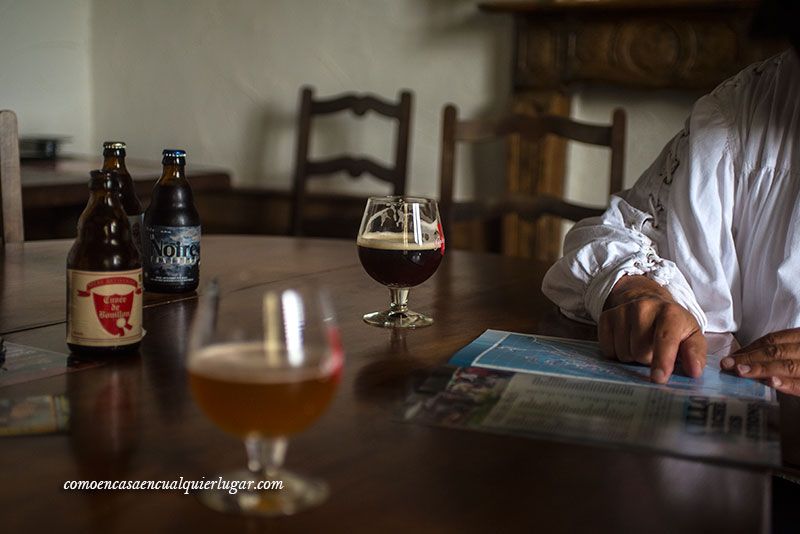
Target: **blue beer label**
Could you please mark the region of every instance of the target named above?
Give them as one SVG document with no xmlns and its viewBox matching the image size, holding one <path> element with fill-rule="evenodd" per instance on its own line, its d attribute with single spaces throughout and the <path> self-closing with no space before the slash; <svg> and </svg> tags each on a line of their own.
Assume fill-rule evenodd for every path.
<svg viewBox="0 0 800 534">
<path fill-rule="evenodd" d="M 144 275 L 145 281 L 162 285 L 173 285 L 179 287 L 196 283 L 199 277 L 201 226 L 175 227 L 154 225 L 146 227 L 146 249 Z"/>
</svg>

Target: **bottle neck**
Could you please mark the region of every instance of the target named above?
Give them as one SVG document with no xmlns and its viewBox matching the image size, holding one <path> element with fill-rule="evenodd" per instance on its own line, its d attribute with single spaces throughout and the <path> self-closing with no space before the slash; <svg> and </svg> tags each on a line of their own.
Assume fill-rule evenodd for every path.
<svg viewBox="0 0 800 534">
<path fill-rule="evenodd" d="M 102 170 L 114 170 L 127 172 L 125 161 L 125 155 L 123 151 L 119 150 L 104 150 L 104 159 L 102 167 Z"/>
<path fill-rule="evenodd" d="M 185 172 L 185 164 L 179 163 L 164 163 L 162 174 L 160 181 L 163 183 L 175 182 L 185 180 L 186 177 Z"/>
<path fill-rule="evenodd" d="M 92 211 L 96 208 L 109 208 L 113 211 L 119 211 L 123 214 L 125 213 L 120 200 L 120 190 L 115 188 L 100 187 L 90 189 L 90 196 L 87 208 L 88 211 Z"/>
<path fill-rule="evenodd" d="M 105 187 L 101 184 L 92 183 L 90 189 L 90 196 L 87 205 L 78 222 L 78 234 L 81 239 L 111 239 L 119 225 L 107 226 L 108 222 L 126 217 L 125 212 L 120 202 L 119 189 L 109 187 Z M 88 233 L 86 223 L 91 220 L 90 227 L 102 226 L 104 230 L 98 234 L 96 230 Z"/>
<path fill-rule="evenodd" d="M 139 268 L 141 263 L 132 232 L 120 199 L 120 191 L 116 177 L 111 172 L 93 171 L 88 204 L 78 220 L 78 236 L 68 256 L 67 263 L 69 267 L 93 271 L 113 271 Z"/>
<path fill-rule="evenodd" d="M 115 203 L 119 202 L 119 191 L 115 190 L 99 190 L 93 191 L 91 193 L 90 203 L 95 204 L 101 204 L 106 206 L 113 207 Z"/>
</svg>

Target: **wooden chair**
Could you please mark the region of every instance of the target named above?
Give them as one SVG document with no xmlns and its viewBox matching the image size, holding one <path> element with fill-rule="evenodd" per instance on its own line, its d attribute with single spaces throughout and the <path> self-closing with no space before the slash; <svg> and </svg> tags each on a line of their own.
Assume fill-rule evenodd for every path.
<svg viewBox="0 0 800 534">
<path fill-rule="evenodd" d="M 342 172 L 346 172 L 354 179 L 366 173 L 392 185 L 394 195 L 405 195 L 407 175 L 407 164 L 411 118 L 412 94 L 408 91 L 399 92 L 399 102 L 395 103 L 389 102 L 373 95 L 362 95 L 349 93 L 328 99 L 314 99 L 314 89 L 305 86 L 301 91 L 293 191 L 291 210 L 291 232 L 295 235 L 303 234 L 304 209 L 306 201 L 306 185 L 311 177 L 324 178 Z M 397 120 L 394 166 L 388 167 L 380 164 L 368 157 L 355 157 L 347 155 L 314 161 L 310 160 L 310 140 L 313 117 L 341 112 L 348 110 L 358 116 L 362 116 L 369 111 Z"/>
<path fill-rule="evenodd" d="M 22 243 L 24 239 L 20 165 L 17 116 L 12 110 L 0 110 L 0 196 L 2 200 L 2 219 L 0 223 L 2 227 L 2 235 L 0 235 L 0 246 L 15 243 Z"/>
<path fill-rule="evenodd" d="M 578 205 L 550 195 L 537 195 L 507 194 L 499 198 L 485 199 L 457 203 L 453 200 L 456 142 L 478 143 L 516 136 L 526 141 L 537 142 L 549 134 L 580 142 L 611 147 L 610 178 L 608 188 L 609 196 L 622 189 L 626 116 L 622 109 L 614 109 L 611 126 L 585 124 L 565 117 L 549 115 L 532 116 L 517 114 L 509 114 L 498 118 L 471 120 L 458 120 L 458 109 L 453 105 L 446 105 L 443 111 L 439 201 L 445 235 L 449 235 L 455 222 L 479 219 L 483 220 L 496 219 L 514 213 L 524 220 L 534 222 L 544 215 L 552 215 L 574 221 L 601 214 L 605 208 Z"/>
</svg>

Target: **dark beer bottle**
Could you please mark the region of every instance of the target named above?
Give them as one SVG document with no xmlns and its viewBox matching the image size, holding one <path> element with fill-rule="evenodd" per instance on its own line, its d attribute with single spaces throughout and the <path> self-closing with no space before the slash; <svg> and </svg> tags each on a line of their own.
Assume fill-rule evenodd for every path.
<svg viewBox="0 0 800 534">
<path fill-rule="evenodd" d="M 129 222 L 121 203 L 119 194 L 120 180 L 114 171 L 91 171 L 89 202 L 78 221 L 78 235 L 67 257 L 67 344 L 73 353 L 92 356 L 128 353 L 138 349 L 142 336 L 142 266 L 138 250 L 133 241 Z"/>
<path fill-rule="evenodd" d="M 144 216 L 145 244 L 144 279 L 145 290 L 162 293 L 176 293 L 193 291 L 197 288 L 199 281 L 200 249 L 201 229 L 199 216 L 194 204 L 192 192 L 185 174 L 185 151 L 168 149 L 163 151 L 163 171 L 153 190 L 151 202 Z"/>
<path fill-rule="evenodd" d="M 120 190 L 121 202 L 130 223 L 134 242 L 137 248 L 141 249 L 142 238 L 143 208 L 136 194 L 133 181 L 125 165 L 126 149 L 126 143 L 117 141 L 105 141 L 103 145 L 103 163 L 102 170 L 115 171 L 120 183 Z"/>
</svg>

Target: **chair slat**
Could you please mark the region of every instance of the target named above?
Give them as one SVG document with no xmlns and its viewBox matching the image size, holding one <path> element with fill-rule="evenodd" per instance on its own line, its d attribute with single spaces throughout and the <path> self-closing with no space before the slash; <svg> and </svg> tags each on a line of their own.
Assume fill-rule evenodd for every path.
<svg viewBox="0 0 800 534">
<path fill-rule="evenodd" d="M 2 197 L 2 235 L 0 244 L 20 243 L 24 242 L 24 233 L 22 203 L 20 162 L 17 118 L 15 112 L 3 109 L 0 113 L 0 197 Z"/>
<path fill-rule="evenodd" d="M 345 172 L 355 179 L 366 173 L 392 185 L 394 195 L 405 195 L 407 176 L 407 164 L 409 145 L 412 99 L 412 94 L 408 91 L 401 91 L 397 103 L 390 102 L 374 95 L 350 93 L 326 99 L 315 99 L 313 89 L 305 86 L 300 93 L 300 112 L 298 120 L 298 136 L 296 151 L 290 227 L 293 235 L 302 235 L 307 181 L 313 179 L 324 178 L 340 172 Z M 381 164 L 368 157 L 345 154 L 314 161 L 310 160 L 310 142 L 313 117 L 349 111 L 360 117 L 370 111 L 397 121 L 397 131 L 394 144 L 395 152 L 392 166 Z"/>
<path fill-rule="evenodd" d="M 513 214 L 528 222 L 534 222 L 544 215 L 550 215 L 574 221 L 603 214 L 605 208 L 597 206 L 587 206 L 569 202 L 550 195 L 532 195 L 508 194 L 501 197 L 455 203 L 453 199 L 455 168 L 455 149 L 457 143 L 481 143 L 516 136 L 527 141 L 540 141 L 547 135 L 554 135 L 578 142 L 609 147 L 611 151 L 611 170 L 608 185 L 609 196 L 623 188 L 625 128 L 625 112 L 620 109 L 614 111 L 611 125 L 589 124 L 554 115 L 531 116 L 512 114 L 484 119 L 459 120 L 457 107 L 448 104 L 443 110 L 442 121 L 442 143 L 440 173 L 440 204 L 445 235 L 449 235 L 453 223 L 471 220 L 487 220 Z"/>
<path fill-rule="evenodd" d="M 312 102 L 311 113 L 315 115 L 321 115 L 334 113 L 346 110 L 350 110 L 357 115 L 364 115 L 367 111 L 372 111 L 384 116 L 392 118 L 401 118 L 402 111 L 398 105 L 387 101 L 373 95 L 367 95 L 361 96 L 354 94 L 348 94 L 340 97 L 323 100 L 317 100 Z"/>
<path fill-rule="evenodd" d="M 367 157 L 359 157 L 343 156 L 329 159 L 309 162 L 306 167 L 306 171 L 309 176 L 313 175 L 322 177 L 331 175 L 342 172 L 347 172 L 351 177 L 356 178 L 365 173 L 369 174 L 383 181 L 393 184 L 395 176 L 392 169 L 378 163 Z"/>
</svg>

